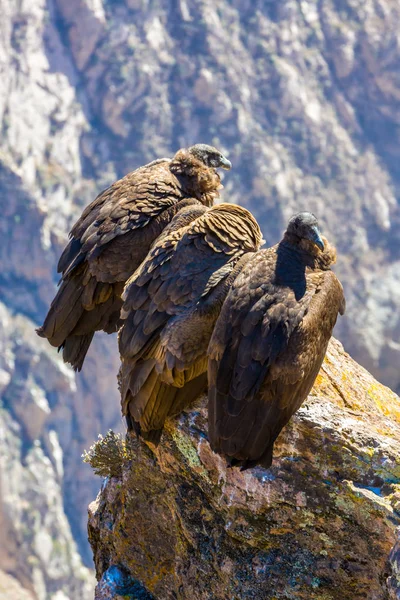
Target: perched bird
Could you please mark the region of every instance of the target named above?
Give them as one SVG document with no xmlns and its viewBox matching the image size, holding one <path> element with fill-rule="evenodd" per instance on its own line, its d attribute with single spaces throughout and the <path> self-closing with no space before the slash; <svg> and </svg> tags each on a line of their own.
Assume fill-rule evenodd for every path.
<svg viewBox="0 0 400 600">
<path fill-rule="evenodd" d="M 272 464 L 274 442 L 282 429 L 297 410 L 310 392 L 323 360 L 338 314 L 344 314 L 345 302 L 342 285 L 330 268 L 336 259 L 336 251 L 319 232 L 317 219 L 311 213 L 302 212 L 291 219 L 281 242 L 274 247 L 257 252 L 248 262 L 234 282 L 221 311 L 210 342 L 208 374 L 209 384 L 209 438 L 212 449 L 226 457 L 230 465 L 239 465 L 244 469 L 259 464 L 267 468 Z"/>
<path fill-rule="evenodd" d="M 261 231 L 253 216 L 245 209 L 235 205 L 222 204 L 205 210 L 203 214 L 185 226 L 173 231 L 175 222 L 183 219 L 179 213 L 171 223 L 171 231 L 159 238 L 138 270 L 128 281 L 123 296 L 124 302 L 121 314 L 124 321 L 119 333 L 119 346 L 122 364 L 119 375 L 119 383 L 121 394 L 122 412 L 127 418 L 128 429 L 133 429 L 144 438 L 157 444 L 167 417 L 176 415 L 207 389 L 207 347 L 220 309 L 232 282 L 250 256 L 258 249 L 262 241 Z"/>
<path fill-rule="evenodd" d="M 199 144 L 186 149 L 179 150 L 172 159 L 159 159 L 128 174 L 101 193 L 84 211 L 70 233 L 70 241 L 59 260 L 58 272 L 62 273 L 61 285 L 42 326 L 36 331 L 40 336 L 48 339 L 51 345 L 63 350 L 63 360 L 71 364 L 75 370 L 80 371 L 95 331 L 102 330 L 111 333 L 117 331 L 122 303 L 121 296 L 125 283 L 147 255 L 151 245 L 178 211 L 184 207 L 196 204 L 210 206 L 219 194 L 218 190 L 221 186 L 217 168 L 230 169 L 232 164 L 215 148 L 204 144 Z"/>
</svg>

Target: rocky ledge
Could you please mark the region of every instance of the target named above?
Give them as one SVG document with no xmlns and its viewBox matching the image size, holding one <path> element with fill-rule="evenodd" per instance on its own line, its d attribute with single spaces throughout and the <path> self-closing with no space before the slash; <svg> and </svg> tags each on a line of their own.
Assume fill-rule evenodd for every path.
<svg viewBox="0 0 400 600">
<path fill-rule="evenodd" d="M 251 599 L 385 600 L 400 598 L 400 550 L 396 544 L 400 513 L 400 399 L 351 359 L 339 342 L 333 340 L 313 390 L 308 399 L 279 437 L 273 466 L 268 470 L 258 468 L 243 472 L 227 468 L 224 461 L 211 452 L 207 439 L 206 412 L 204 404 L 169 424 L 158 449 L 154 453 L 144 444 L 132 439 L 124 441 L 111 433 L 91 447 L 87 459 L 99 473 L 108 474 L 98 498 L 89 506 L 89 539 L 93 550 L 98 580 L 96 600 L 111 598 L 200 599 Z"/>
</svg>

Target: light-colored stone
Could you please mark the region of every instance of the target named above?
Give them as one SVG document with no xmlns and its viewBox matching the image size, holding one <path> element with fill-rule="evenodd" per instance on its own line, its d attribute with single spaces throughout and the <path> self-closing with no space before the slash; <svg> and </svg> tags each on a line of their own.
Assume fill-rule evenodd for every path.
<svg viewBox="0 0 400 600">
<path fill-rule="evenodd" d="M 29 591 L 21 586 L 17 579 L 2 571 L 0 571 L 0 600 L 35 600 L 33 594 Z"/>
</svg>

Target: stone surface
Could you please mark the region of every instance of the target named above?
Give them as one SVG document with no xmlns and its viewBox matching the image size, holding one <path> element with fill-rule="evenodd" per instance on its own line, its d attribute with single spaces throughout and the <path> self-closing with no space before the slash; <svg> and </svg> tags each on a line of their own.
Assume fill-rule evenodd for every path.
<svg viewBox="0 0 400 600">
<path fill-rule="evenodd" d="M 7 574 L 0 570 L 0 600 L 34 600 L 34 596 L 29 592 L 23 588 L 16 579 Z"/>
<path fill-rule="evenodd" d="M 340 600 L 386 600 L 399 594 L 396 542 L 396 530 L 400 520 L 400 398 L 379 383 L 344 352 L 340 343 L 333 340 L 316 383 L 307 401 L 278 438 L 273 466 L 268 470 L 257 468 L 244 472 L 226 467 L 225 462 L 211 451 L 208 443 L 204 408 L 189 412 L 169 424 L 160 446 L 154 453 L 144 444 L 131 439 L 127 441 L 133 458 L 122 462 L 122 476 L 107 478 L 98 497 L 89 507 L 89 539 L 93 547 L 98 583 L 96 599 L 117 598 L 121 592 L 116 585 L 104 595 L 105 581 L 121 580 L 126 589 L 140 581 L 156 599 L 242 599 L 246 598 Z"/>
</svg>

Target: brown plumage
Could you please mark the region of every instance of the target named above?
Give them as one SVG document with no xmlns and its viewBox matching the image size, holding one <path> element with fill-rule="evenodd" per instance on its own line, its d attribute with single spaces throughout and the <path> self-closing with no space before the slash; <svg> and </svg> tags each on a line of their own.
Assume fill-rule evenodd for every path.
<svg viewBox="0 0 400 600">
<path fill-rule="evenodd" d="M 207 210 L 190 224 L 176 231 L 160 237 L 141 266 L 128 282 L 123 295 L 124 303 L 121 314 L 124 322 L 119 333 L 119 345 L 122 363 L 119 378 L 123 414 L 127 416 L 128 429 L 134 428 L 146 439 L 157 443 L 167 417 L 176 415 L 207 388 L 207 347 L 222 304 L 232 282 L 248 258 L 259 248 L 262 238 L 258 225 L 248 210 L 233 205 L 221 204 Z"/>
<path fill-rule="evenodd" d="M 344 313 L 345 303 L 342 286 L 330 268 L 336 257 L 336 250 L 320 237 L 315 217 L 309 213 L 301 213 L 291 219 L 282 241 L 274 247 L 257 252 L 249 261 L 234 283 L 224 303 L 209 345 L 209 438 L 212 449 L 225 456 L 230 464 L 248 468 L 259 464 L 268 468 L 272 462 L 274 442 L 280 432 L 308 395 L 320 368 L 338 315 Z"/>
<path fill-rule="evenodd" d="M 42 326 L 37 331 L 40 336 L 48 339 L 51 345 L 63 350 L 63 359 L 73 366 L 75 370 L 80 370 L 95 331 L 102 330 L 111 333 L 116 331 L 120 322 L 121 294 L 125 283 L 147 255 L 151 245 L 178 211 L 187 206 L 200 205 L 211 206 L 221 186 L 217 168 L 230 168 L 230 163 L 216 148 L 199 144 L 188 149 L 180 149 L 172 159 L 159 159 L 130 173 L 101 193 L 84 211 L 70 233 L 70 240 L 59 261 L 58 272 L 62 273 L 61 285 Z"/>
</svg>

